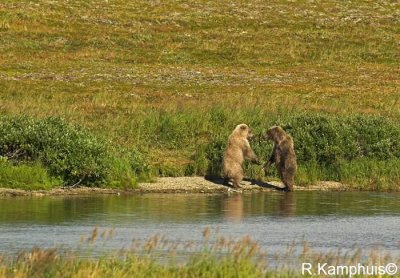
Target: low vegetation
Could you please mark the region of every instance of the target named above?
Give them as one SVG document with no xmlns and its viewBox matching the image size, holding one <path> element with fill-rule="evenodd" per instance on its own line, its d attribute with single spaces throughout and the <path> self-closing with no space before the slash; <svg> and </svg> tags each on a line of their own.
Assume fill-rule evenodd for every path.
<svg viewBox="0 0 400 278">
<path fill-rule="evenodd" d="M 59 186 L 61 183 L 61 181 L 55 178 L 50 176 L 47 170 L 38 163 L 14 165 L 8 162 L 5 157 L 0 157 L 0 183 L 2 187 L 23 189 L 32 190 L 45 189 L 49 189 L 54 186 Z"/>
<path fill-rule="evenodd" d="M 0 178 L 7 187 L 25 187 L 28 180 L 37 185 L 42 180 L 44 184 L 55 184 L 54 180 L 59 180 L 65 185 L 83 184 L 87 185 L 132 186 L 137 179 L 148 180 L 153 175 L 194 175 L 221 176 L 222 156 L 230 131 L 223 126 L 216 125 L 203 135 L 203 142 L 198 142 L 199 135 L 194 130 L 199 131 L 194 120 L 193 110 L 184 113 L 176 114 L 165 115 L 165 124 L 160 127 L 163 131 L 148 134 L 148 144 L 164 144 L 173 149 L 179 149 L 184 141 L 189 147 L 192 142 L 197 142 L 196 150 L 186 163 L 166 167 L 162 165 L 150 166 L 146 159 L 146 154 L 137 150 L 125 151 L 120 147 L 112 147 L 110 142 L 100 139 L 82 128 L 67 124 L 59 118 L 49 118 L 41 120 L 35 120 L 29 117 L 0 117 L 0 153 L 4 167 L 0 172 Z M 265 161 L 271 153 L 272 145 L 263 139 L 262 135 L 268 125 L 280 124 L 294 139 L 299 167 L 296 183 L 305 186 L 318 180 L 331 180 L 344 182 L 361 189 L 386 190 L 396 190 L 400 181 L 400 174 L 397 170 L 400 166 L 400 125 L 383 117 L 369 116 L 339 116 L 307 114 L 285 116 L 275 119 L 271 117 L 264 121 L 263 112 L 258 111 L 249 116 L 253 121 L 253 129 L 258 136 L 251 142 L 256 153 Z M 265 179 L 260 166 L 245 163 L 245 171 L 250 178 Z M 229 110 L 214 110 L 218 115 L 218 119 L 229 118 Z M 147 116 L 144 120 L 151 126 L 157 126 L 156 119 Z M 268 179 L 276 177 L 276 172 L 272 171 Z M 166 136 L 162 139 L 158 136 L 151 138 L 152 134 Z M 17 173 L 15 181 L 12 177 L 12 173 Z"/>
<path fill-rule="evenodd" d="M 172 1 L 83 1 L 11 1 L 0 2 L 0 114 L 7 117 L 28 118 L 32 121 L 43 121 L 45 126 L 64 125 L 71 126 L 80 139 L 64 138 L 62 150 L 55 143 L 45 142 L 48 153 L 42 149 L 31 158 L 23 161 L 2 152 L 10 167 L 43 167 L 49 177 L 66 185 L 81 184 L 119 186 L 129 186 L 139 179 L 148 179 L 151 175 L 171 176 L 209 174 L 218 174 L 220 155 L 227 136 L 237 123 L 248 123 L 259 135 L 272 124 L 282 124 L 294 138 L 299 158 L 298 184 L 306 185 L 320 179 L 336 180 L 352 184 L 355 188 L 386 190 L 399 188 L 399 174 L 395 171 L 399 164 L 398 125 L 400 119 L 399 68 L 399 4 L 394 1 L 328 1 L 322 2 L 294 1 L 199 1 L 187 3 Z M 255 141 L 255 150 L 265 160 L 271 146 Z M 259 169 L 247 164 L 246 171 L 249 176 L 261 178 Z M 71 160 L 60 159 L 51 155 L 64 155 L 71 150 Z M 71 149 L 72 140 L 77 140 L 77 149 Z M 273 171 L 268 179 L 277 177 Z"/>
<path fill-rule="evenodd" d="M 52 117 L 40 120 L 24 116 L 16 117 L 0 117 L 0 156 L 1 160 L 0 177 L 1 184 L 9 187 L 31 189 L 49 188 L 55 185 L 73 186 L 78 185 L 95 185 L 100 186 L 104 185 L 130 187 L 134 186 L 137 178 L 144 178 L 148 173 L 142 174 L 146 164 L 139 152 L 133 151 L 122 154 L 122 150 L 117 150 L 111 147 L 110 143 L 93 135 L 86 130 L 75 125 L 70 125 L 61 119 Z"/>
<path fill-rule="evenodd" d="M 21 253 L 15 258 L 0 258 L 0 277 L 7 277 L 148 277 L 325 277 L 323 272 L 318 275 L 301 274 L 301 262 L 307 262 L 313 264 L 312 272 L 318 273 L 317 264 L 321 262 L 331 265 L 356 265 L 360 263 L 365 266 L 384 265 L 388 263 L 400 263 L 400 259 L 379 251 L 365 252 L 356 248 L 347 252 L 333 251 L 323 253 L 312 251 L 305 242 L 300 250 L 294 246 L 289 246 L 286 252 L 279 254 L 266 254 L 249 236 L 236 240 L 229 239 L 221 236 L 214 238 L 210 237 L 210 230 L 206 228 L 203 232 L 204 237 L 201 243 L 185 242 L 176 243 L 161 236 L 154 236 L 143 242 L 134 240 L 132 246 L 129 250 L 122 250 L 116 253 L 106 253 L 99 257 L 92 257 L 91 247 L 98 237 L 107 238 L 113 235 L 113 231 L 100 231 L 96 228 L 89 237 L 82 239 L 84 244 L 79 251 L 72 251 L 57 249 L 40 249 L 36 248 L 30 251 Z M 344 275 L 329 275 L 333 277 L 339 277 L 348 276 L 344 271 Z M 365 275 L 354 275 L 351 277 L 365 277 Z M 382 275 L 378 277 L 391 277 Z"/>
<path fill-rule="evenodd" d="M 297 185 L 306 185 L 319 180 L 331 180 L 343 182 L 360 189 L 369 189 L 380 190 L 397 189 L 400 182 L 400 175 L 397 170 L 400 166 L 400 125 L 383 117 L 363 116 L 341 116 L 306 114 L 285 116 L 279 117 L 270 117 L 263 121 L 263 117 L 253 119 L 254 124 L 252 126 L 259 136 L 251 142 L 254 150 L 264 161 L 268 159 L 272 150 L 272 144 L 261 138 L 267 126 L 280 125 L 294 138 L 299 168 L 296 178 Z M 221 128 L 210 143 L 200 147 L 193 157 L 194 162 L 189 169 L 193 170 L 196 174 L 216 176 L 221 175 L 222 155 L 230 131 Z M 259 166 L 255 166 L 248 163 L 245 170 L 248 175 L 254 178 L 263 179 L 263 174 Z M 270 171 L 276 177 L 276 172 Z"/>
</svg>

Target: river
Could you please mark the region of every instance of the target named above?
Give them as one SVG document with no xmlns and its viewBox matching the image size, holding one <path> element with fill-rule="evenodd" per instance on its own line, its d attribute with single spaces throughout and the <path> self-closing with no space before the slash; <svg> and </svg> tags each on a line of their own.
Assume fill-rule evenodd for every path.
<svg viewBox="0 0 400 278">
<path fill-rule="evenodd" d="M 61 197 L 20 197 L 0 199 L 0 254 L 13 254 L 36 247 L 55 247 L 76 248 L 83 236 L 88 236 L 96 225 L 100 229 L 113 229 L 115 235 L 100 245 L 102 249 L 115 250 L 122 248 L 129 248 L 133 240 L 145 240 L 156 234 L 161 234 L 172 241 L 181 242 L 187 241 L 202 242 L 204 228 L 210 228 L 212 234 L 221 235 L 234 239 L 248 235 L 269 252 L 284 252 L 288 245 L 301 246 L 305 240 L 311 248 L 320 251 L 324 251 L 340 249 L 349 250 L 356 246 L 366 250 L 378 248 L 385 252 L 400 254 L 400 193 L 350 192 L 297 192 L 291 193 L 269 192 L 255 192 L 229 195 L 219 194 L 167 194 L 117 195 L 78 197 L 65 196 Z"/>
</svg>

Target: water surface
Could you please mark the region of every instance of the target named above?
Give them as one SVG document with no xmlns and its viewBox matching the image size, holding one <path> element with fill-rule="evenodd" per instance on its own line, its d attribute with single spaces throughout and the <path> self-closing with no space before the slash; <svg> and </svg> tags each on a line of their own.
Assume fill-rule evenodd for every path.
<svg viewBox="0 0 400 278">
<path fill-rule="evenodd" d="M 282 252 L 292 243 L 301 245 L 304 240 L 314 249 L 322 251 L 337 249 L 350 249 L 356 246 L 366 249 L 374 249 L 378 247 L 382 250 L 398 254 L 400 249 L 400 193 L 342 192 L 297 192 L 291 193 L 263 192 L 229 195 L 179 194 L 150 194 L 130 196 L 52 197 L 28 198 L 24 197 L 0 199 L 0 253 L 14 253 L 34 247 L 50 247 L 59 246 L 76 248 L 82 236 L 88 236 L 95 226 L 102 228 L 115 228 L 115 237 L 102 244 L 102 248 L 111 249 L 129 248 L 133 239 L 144 240 L 155 234 L 165 235 L 170 240 L 180 242 L 188 240 L 201 241 L 203 230 L 208 226 L 213 233 L 236 239 L 248 234 L 261 245 L 263 249 L 269 252 Z"/>
</svg>

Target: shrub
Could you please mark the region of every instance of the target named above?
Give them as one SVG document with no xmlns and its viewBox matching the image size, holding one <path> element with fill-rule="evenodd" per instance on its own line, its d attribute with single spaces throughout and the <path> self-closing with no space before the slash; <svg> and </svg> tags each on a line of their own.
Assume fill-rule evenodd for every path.
<svg viewBox="0 0 400 278">
<path fill-rule="evenodd" d="M 294 138 L 295 146 L 299 167 L 298 182 L 304 184 L 310 181 L 315 181 L 316 175 L 320 178 L 335 180 L 344 179 L 345 175 L 341 172 L 350 167 L 344 167 L 349 163 L 364 158 L 374 161 L 400 159 L 400 125 L 382 117 L 366 116 L 337 116 L 314 114 L 303 114 L 299 115 L 290 115 L 279 118 L 271 119 L 261 127 L 259 121 L 249 123 L 253 130 L 261 131 L 251 143 L 252 147 L 261 160 L 266 161 L 269 157 L 273 144 L 263 140 L 261 135 L 269 126 L 280 125 Z M 197 174 L 219 176 L 221 175 L 222 157 L 227 141 L 227 136 L 214 136 L 209 143 L 199 147 L 193 157 L 194 165 L 203 165 L 197 168 Z M 259 178 L 260 172 L 260 167 L 245 162 L 244 166 L 247 177 Z M 368 171 L 365 166 L 361 171 Z M 272 168 L 270 173 L 274 173 Z"/>
<path fill-rule="evenodd" d="M 38 120 L 25 116 L 20 116 L 16 117 L 0 117 L 0 155 L 8 158 L 11 162 L 32 161 L 39 161 L 42 165 L 48 169 L 51 175 L 59 177 L 68 185 L 79 183 L 88 185 L 101 183 L 105 181 L 110 167 L 110 159 L 109 150 L 105 141 L 97 138 L 84 129 L 77 126 L 68 124 L 60 118 L 51 117 L 46 119 Z"/>
<path fill-rule="evenodd" d="M 323 115 L 303 115 L 289 119 L 281 124 L 285 130 L 293 136 L 295 143 L 297 157 L 300 162 L 315 162 L 325 165 L 340 164 L 341 161 L 351 161 L 358 158 L 363 157 L 374 159 L 383 159 L 400 158 L 400 125 L 396 124 L 388 119 L 381 117 L 366 116 L 344 117 L 335 117 Z"/>
<path fill-rule="evenodd" d="M 208 144 L 200 146 L 195 153 L 192 158 L 194 161 L 192 168 L 195 168 L 194 172 L 199 175 L 214 176 L 220 176 L 222 173 L 222 165 L 223 153 L 226 146 L 226 139 L 221 136 L 214 136 L 213 140 Z"/>
<path fill-rule="evenodd" d="M 151 168 L 148 160 L 144 153 L 141 152 L 136 149 L 134 149 L 129 153 L 130 165 L 132 170 L 134 174 L 138 179 L 139 180 L 147 181 L 151 179 Z"/>
</svg>

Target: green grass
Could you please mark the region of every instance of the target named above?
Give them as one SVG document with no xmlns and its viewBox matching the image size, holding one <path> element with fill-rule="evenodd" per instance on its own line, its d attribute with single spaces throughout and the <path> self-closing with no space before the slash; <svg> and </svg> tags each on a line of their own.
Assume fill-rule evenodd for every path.
<svg viewBox="0 0 400 278">
<path fill-rule="evenodd" d="M 56 178 L 50 176 L 48 172 L 44 167 L 37 163 L 26 165 L 13 165 L 7 162 L 4 158 L 0 156 L 0 186 L 3 187 L 21 189 L 34 190 L 45 189 L 49 189 L 60 184 L 60 180 L 54 179 Z"/>
<path fill-rule="evenodd" d="M 215 238 L 209 237 L 209 229 L 205 229 L 203 233 L 204 237 L 199 246 L 194 246 L 193 242 L 174 243 L 161 236 L 154 236 L 143 242 L 133 241 L 131 250 L 123 250 L 117 253 L 106 253 L 99 257 L 92 257 L 90 249 L 98 237 L 105 238 L 112 236 L 113 231 L 100 231 L 96 228 L 89 237 L 82 239 L 84 243 L 79 251 L 52 249 L 42 249 L 36 248 L 30 251 L 23 252 L 16 257 L 5 257 L 0 259 L 0 277 L 133 277 L 267 277 L 327 277 L 322 275 L 301 275 L 301 263 L 306 262 L 313 264 L 312 272 L 317 273 L 317 263 L 323 263 L 336 266 L 341 265 L 383 265 L 390 263 L 400 263 L 400 259 L 376 250 L 369 253 L 356 248 L 345 252 L 340 251 L 316 252 L 309 248 L 306 242 L 300 250 L 292 244 L 285 252 L 267 255 L 249 236 L 236 240 L 228 239 L 221 236 Z M 355 275 L 351 277 L 366 277 L 362 275 Z M 334 277 L 344 277 L 339 275 L 330 275 Z M 378 277 L 390 277 L 388 274 Z"/>
<path fill-rule="evenodd" d="M 268 159 L 272 151 L 272 143 L 265 141 L 262 136 L 268 126 L 279 124 L 293 137 L 299 168 L 296 178 L 296 184 L 305 186 L 313 184 L 319 180 L 326 180 L 342 182 L 348 184 L 355 189 L 374 190 L 397 190 L 400 183 L 400 177 L 397 170 L 400 166 L 400 126 L 397 122 L 389 120 L 383 117 L 369 116 L 338 116 L 323 114 L 306 114 L 290 113 L 276 117 L 263 115 L 264 111 L 252 111 L 245 117 L 253 121 L 253 127 L 256 137 L 251 143 L 255 151 L 264 162 Z M 211 135 L 212 139 L 210 143 L 202 145 L 198 143 L 197 148 L 192 157 L 193 162 L 187 167 L 187 173 L 216 176 L 221 176 L 222 156 L 227 143 L 226 139 L 231 131 L 220 126 L 218 131 Z M 247 176 L 254 178 L 267 180 L 278 176 L 276 172 L 272 169 L 268 178 L 264 177 L 259 166 L 245 163 L 245 171 Z M 222 119 L 228 117 L 229 111 L 220 110 L 219 115 Z"/>
<path fill-rule="evenodd" d="M 83 126 L 123 150 L 137 150 L 148 158 L 152 174 L 173 176 L 197 174 L 208 162 L 194 154 L 217 138 L 223 140 L 236 124 L 246 122 L 260 133 L 272 122 L 304 113 L 332 117 L 380 116 L 396 123 L 400 120 L 399 64 L 400 58 L 398 42 L 400 30 L 398 19 L 399 4 L 392 1 L 326 1 L 322 3 L 310 3 L 306 1 L 220 1 L 216 2 L 200 1 L 186 3 L 166 0 L 161 4 L 150 1 L 110 1 L 106 2 L 75 0 L 67 3 L 43 1 L 36 2 L 7 0 L 0 3 L 0 112 L 3 116 L 24 114 L 38 118 L 61 116 L 68 122 Z M 360 184 L 368 188 L 398 188 L 398 179 L 395 174 L 385 170 L 373 172 L 383 175 L 376 183 L 365 171 L 371 167 L 362 162 L 355 166 L 353 160 L 347 170 L 314 169 L 312 164 L 300 165 L 298 183 L 305 184 L 323 177 Z M 391 163 L 397 167 L 396 158 L 369 158 L 377 169 Z M 118 185 L 135 178 L 136 174 L 128 174 Z M 351 177 L 350 168 L 359 171 L 355 177 Z M 121 166 L 113 172 L 124 171 Z"/>
<path fill-rule="evenodd" d="M 44 172 L 53 178 L 59 180 L 58 185 L 70 186 L 81 185 L 102 186 L 132 188 L 138 180 L 144 181 L 150 179 L 150 170 L 146 159 L 143 154 L 136 150 L 126 150 L 120 147 L 115 149 L 108 141 L 95 136 L 80 126 L 68 124 L 60 118 L 51 117 L 44 119 L 35 119 L 26 116 L 10 117 L 2 116 L 0 120 L 0 156 L 4 161 L 4 168 L 3 186 L 14 187 L 23 184 L 25 189 L 29 182 L 29 176 L 32 176 L 32 189 L 37 188 L 37 179 L 33 174 L 38 168 L 37 177 L 44 177 Z M 27 174 L 22 183 L 20 180 L 20 175 L 26 169 Z M 17 176 L 15 181 L 12 177 L 13 172 Z"/>
</svg>

